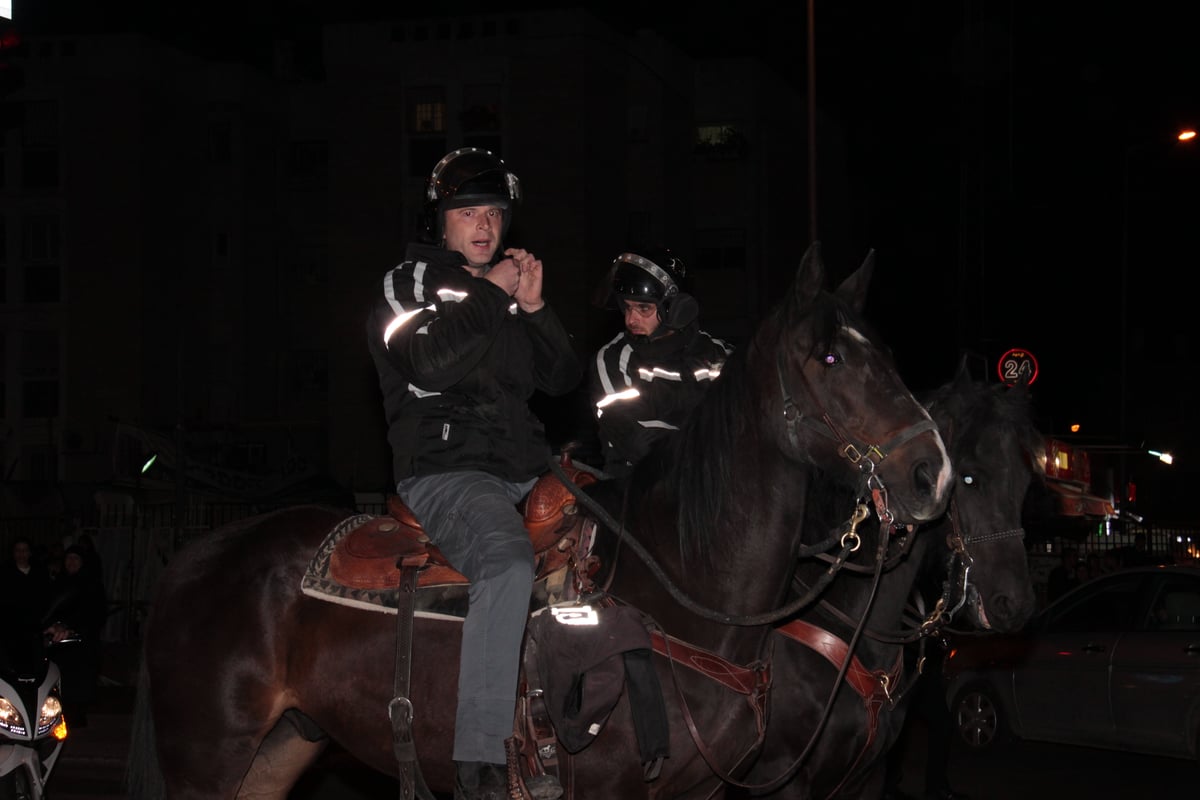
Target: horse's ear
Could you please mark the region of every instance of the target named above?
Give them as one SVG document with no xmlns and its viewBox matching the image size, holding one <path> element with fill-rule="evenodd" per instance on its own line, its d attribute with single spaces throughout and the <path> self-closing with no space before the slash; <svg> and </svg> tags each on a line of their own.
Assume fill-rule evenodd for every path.
<svg viewBox="0 0 1200 800">
<path fill-rule="evenodd" d="M 820 241 L 811 243 L 803 255 L 793 283 L 793 299 L 803 308 L 811 305 L 824 286 L 825 267 L 821 255 Z"/>
<path fill-rule="evenodd" d="M 843 282 L 837 291 L 837 295 L 841 298 L 857 312 L 861 313 L 865 305 L 866 297 L 875 264 L 875 252 L 873 248 L 867 255 L 862 265 Z"/>
<path fill-rule="evenodd" d="M 1028 376 L 1022 375 L 1019 379 L 1010 384 L 999 384 L 1003 387 L 1006 398 L 1013 407 L 1019 409 L 1028 409 L 1032 403 L 1032 391 L 1029 383 Z"/>
<path fill-rule="evenodd" d="M 960 358 L 954 381 L 956 385 L 961 387 L 965 386 L 971 382 L 971 377 L 969 363 L 970 357 L 969 353 L 964 352 Z"/>
</svg>

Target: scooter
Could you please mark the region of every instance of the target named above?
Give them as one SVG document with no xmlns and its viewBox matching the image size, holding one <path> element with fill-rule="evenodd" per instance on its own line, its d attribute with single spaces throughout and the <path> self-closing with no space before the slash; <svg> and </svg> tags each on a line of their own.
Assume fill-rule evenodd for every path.
<svg viewBox="0 0 1200 800">
<path fill-rule="evenodd" d="M 60 693 L 60 670 L 48 656 L 49 649 L 39 639 L 34 645 L 22 647 L 4 647 L 0 655 L 0 800 L 41 800 L 45 795 L 46 784 L 57 762 L 68 734 Z"/>
</svg>

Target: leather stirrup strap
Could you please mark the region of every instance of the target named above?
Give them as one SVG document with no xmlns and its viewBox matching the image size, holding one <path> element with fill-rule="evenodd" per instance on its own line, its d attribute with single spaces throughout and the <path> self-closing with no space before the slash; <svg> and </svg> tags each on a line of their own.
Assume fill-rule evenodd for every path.
<svg viewBox="0 0 1200 800">
<path fill-rule="evenodd" d="M 400 573 L 397 601 L 397 611 L 394 695 L 388 706 L 388 713 L 392 724 L 393 748 L 399 769 L 399 800 L 435 800 L 421 775 L 412 734 L 413 707 L 409 695 L 411 676 L 411 657 L 414 603 L 418 573 L 429 557 L 426 553 L 403 556 L 397 563 Z"/>
</svg>

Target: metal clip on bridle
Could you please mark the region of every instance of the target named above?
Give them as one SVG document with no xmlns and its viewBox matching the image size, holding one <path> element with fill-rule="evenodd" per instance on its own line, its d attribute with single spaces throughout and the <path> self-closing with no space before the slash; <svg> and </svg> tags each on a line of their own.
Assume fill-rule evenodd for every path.
<svg viewBox="0 0 1200 800">
<path fill-rule="evenodd" d="M 888 505 L 888 499 L 887 490 L 879 476 L 873 472 L 867 477 L 867 486 L 870 490 L 876 510 L 882 525 L 886 525 L 889 531 L 893 531 L 895 518 Z"/>
<path fill-rule="evenodd" d="M 938 598 L 932 611 L 920 625 L 920 631 L 922 638 L 939 634 L 946 602 L 945 596 Z"/>
<path fill-rule="evenodd" d="M 849 521 L 849 528 L 842 534 L 840 543 L 843 548 L 847 548 L 851 552 L 856 552 L 861 545 L 861 538 L 857 532 L 858 526 L 869 517 L 870 510 L 864 503 L 860 502 L 857 505 Z"/>
</svg>

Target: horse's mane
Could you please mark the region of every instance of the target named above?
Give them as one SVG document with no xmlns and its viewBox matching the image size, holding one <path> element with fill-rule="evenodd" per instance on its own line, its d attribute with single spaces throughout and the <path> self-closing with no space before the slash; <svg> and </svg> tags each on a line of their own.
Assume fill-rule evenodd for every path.
<svg viewBox="0 0 1200 800">
<path fill-rule="evenodd" d="M 739 448 L 776 446 L 776 422 L 766 418 L 765 404 L 756 394 L 764 389 L 771 391 L 779 387 L 775 364 L 788 361 L 778 358 L 781 350 L 795 345 L 794 329 L 810 320 L 813 333 L 805 360 L 828 350 L 838 327 L 850 317 L 850 309 L 832 293 L 820 292 L 812 306 L 801 310 L 791 300 L 782 302 L 763 323 L 745 348 L 736 348 L 680 431 L 659 453 L 654 465 L 663 482 L 673 490 L 678 506 L 677 525 L 681 555 L 705 554 L 712 537 L 721 535 L 720 521 L 725 519 L 732 499 L 738 490 L 738 480 L 747 477 L 736 475 Z"/>
<path fill-rule="evenodd" d="M 969 380 L 961 373 L 956 379 L 936 389 L 924 399 L 924 404 L 939 427 L 953 464 L 958 462 L 980 444 L 978 431 L 985 428 L 1013 438 L 1026 455 L 1030 467 L 1037 476 L 1044 474 L 1044 439 L 1034 422 L 1031 397 L 1027 387 L 988 383 Z"/>
</svg>

